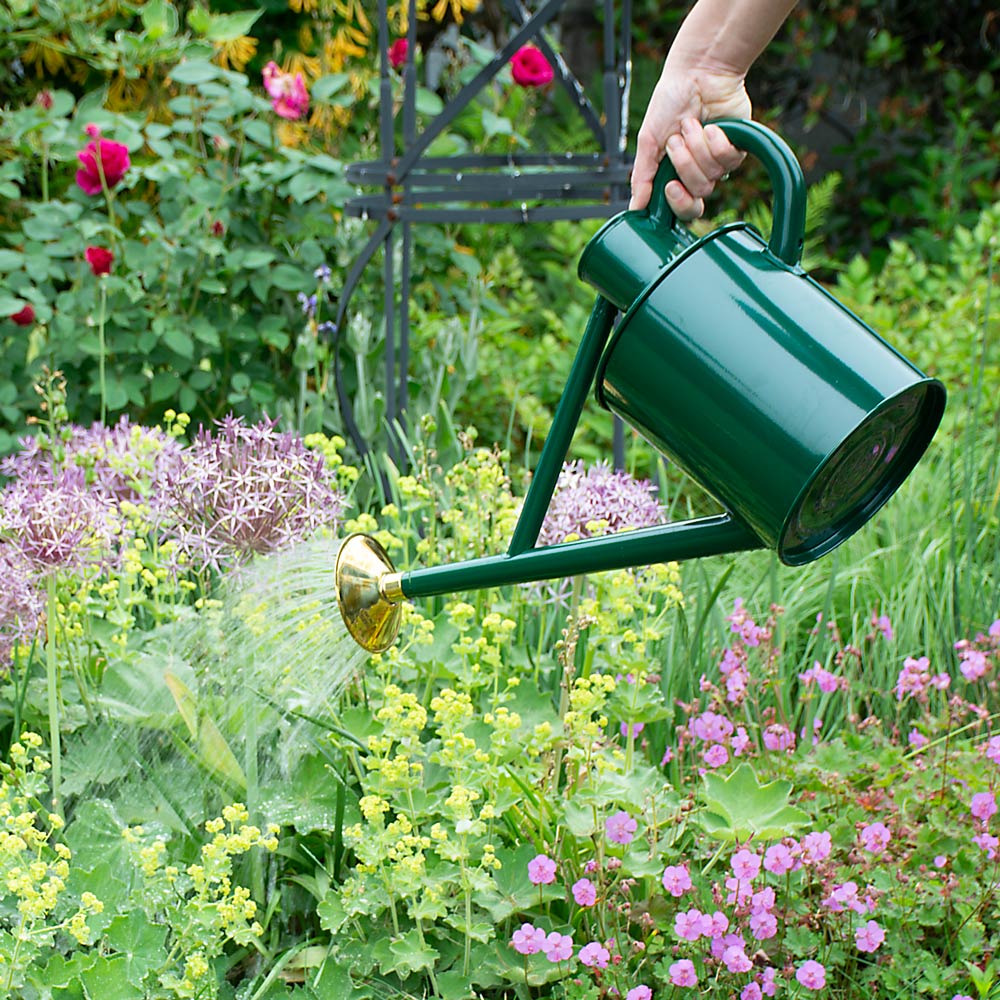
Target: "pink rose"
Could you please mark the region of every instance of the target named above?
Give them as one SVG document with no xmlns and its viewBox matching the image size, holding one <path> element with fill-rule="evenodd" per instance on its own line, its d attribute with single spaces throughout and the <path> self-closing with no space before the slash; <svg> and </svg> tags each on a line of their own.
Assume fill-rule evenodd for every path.
<svg viewBox="0 0 1000 1000">
<path fill-rule="evenodd" d="M 76 175 L 76 183 L 88 196 L 102 193 L 101 174 L 108 189 L 115 187 L 121 180 L 131 165 L 127 147 L 120 143 L 104 139 L 94 139 L 88 145 L 76 155 L 82 166 Z"/>
<path fill-rule="evenodd" d="M 539 88 L 549 84 L 553 79 L 554 74 L 551 66 L 543 54 L 535 47 L 527 45 L 520 48 L 511 58 L 511 69 L 513 78 L 516 83 L 523 87 Z"/>
<path fill-rule="evenodd" d="M 397 38 L 388 49 L 388 56 L 390 64 L 394 69 L 399 69 L 405 64 L 408 54 L 408 40 L 405 38 Z"/>
<path fill-rule="evenodd" d="M 94 246 L 88 246 L 85 251 L 85 258 L 92 272 L 96 276 L 104 275 L 110 273 L 114 257 L 113 253 L 106 248 Z"/>
<path fill-rule="evenodd" d="M 29 326 L 33 324 L 35 320 L 35 311 L 31 304 L 26 304 L 23 308 L 9 317 L 11 321 L 20 326 Z"/>
<path fill-rule="evenodd" d="M 274 61 L 267 63 L 262 72 L 264 87 L 271 100 L 272 108 L 278 116 L 290 120 L 296 120 L 302 117 L 309 108 L 309 95 L 301 73 L 292 74 L 282 71 Z"/>
</svg>

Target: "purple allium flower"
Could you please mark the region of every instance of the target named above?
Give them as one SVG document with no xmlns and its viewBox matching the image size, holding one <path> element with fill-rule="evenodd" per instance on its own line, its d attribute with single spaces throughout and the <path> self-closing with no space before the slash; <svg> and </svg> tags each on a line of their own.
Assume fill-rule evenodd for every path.
<svg viewBox="0 0 1000 1000">
<path fill-rule="evenodd" d="M 170 523 L 167 531 L 189 555 L 218 570 L 229 563 L 243 563 L 252 556 L 284 549 L 323 526 L 336 526 L 343 499 L 334 487 L 332 476 L 321 456 L 310 452 L 295 434 L 275 432 L 276 421 L 266 419 L 248 428 L 237 416 L 220 421 L 214 434 L 202 428 L 178 465 L 165 476 L 158 500 Z"/>
<path fill-rule="evenodd" d="M 43 575 L 59 569 L 75 569 L 106 554 L 112 537 L 120 529 L 110 504 L 87 488 L 82 468 L 68 468 L 43 477 L 27 474 L 9 484 L 4 492 L 0 512 L 0 535 L 5 537 L 33 572 Z"/>
<path fill-rule="evenodd" d="M 37 630 L 39 617 L 43 604 L 42 596 L 35 586 L 35 575 L 13 547 L 4 544 L 0 549 L 0 667 L 7 665 L 14 646 L 31 640 Z"/>
<path fill-rule="evenodd" d="M 136 501 L 149 495 L 168 468 L 179 460 L 182 445 L 176 438 L 160 429 L 131 423 L 124 415 L 115 425 L 108 427 L 96 422 L 89 428 L 71 424 L 64 428 L 55 447 L 43 436 L 21 439 L 21 451 L 0 461 L 0 471 L 13 478 L 31 475 L 40 478 L 53 478 L 62 467 L 83 469 L 87 487 L 99 495 L 118 501 Z"/>
<path fill-rule="evenodd" d="M 637 480 L 624 472 L 615 472 L 606 464 L 596 465 L 585 471 L 582 461 L 564 464 L 539 535 L 539 545 L 551 545 L 563 542 L 569 534 L 589 538 L 594 532 L 591 528 L 594 522 L 607 522 L 606 532 L 613 533 L 623 529 L 649 527 L 660 523 L 663 509 L 653 495 L 655 488 L 649 481 Z"/>
</svg>

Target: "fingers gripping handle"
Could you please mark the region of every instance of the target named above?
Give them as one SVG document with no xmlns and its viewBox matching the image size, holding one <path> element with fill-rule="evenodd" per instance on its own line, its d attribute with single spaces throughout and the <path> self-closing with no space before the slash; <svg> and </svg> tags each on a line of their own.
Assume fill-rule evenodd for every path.
<svg viewBox="0 0 1000 1000">
<path fill-rule="evenodd" d="M 718 126 L 736 147 L 753 155 L 763 163 L 767 170 L 774 193 L 772 229 L 768 249 L 791 268 L 800 264 L 804 236 L 806 203 L 805 183 L 801 167 L 794 153 L 784 140 L 763 125 L 749 120 L 735 119 L 720 119 L 710 123 Z M 650 220 L 668 228 L 674 226 L 675 218 L 669 207 L 664 189 L 667 183 L 677 177 L 669 156 L 665 155 L 656 173 L 649 208 Z"/>
</svg>

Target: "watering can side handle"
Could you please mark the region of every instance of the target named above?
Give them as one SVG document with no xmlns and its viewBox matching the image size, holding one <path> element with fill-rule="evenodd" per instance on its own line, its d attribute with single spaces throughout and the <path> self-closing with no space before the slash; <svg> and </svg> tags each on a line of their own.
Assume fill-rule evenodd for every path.
<svg viewBox="0 0 1000 1000">
<path fill-rule="evenodd" d="M 759 123 L 743 119 L 720 119 L 707 123 L 718 125 L 736 147 L 753 155 L 766 166 L 774 193 L 772 229 L 768 248 L 781 261 L 794 268 L 800 264 L 804 236 L 806 205 L 805 182 L 801 167 L 793 151 L 780 136 Z M 668 205 L 664 189 L 669 181 L 677 177 L 669 156 L 664 156 L 655 176 L 649 211 L 651 221 L 669 228 L 675 224 L 675 218 Z"/>
</svg>

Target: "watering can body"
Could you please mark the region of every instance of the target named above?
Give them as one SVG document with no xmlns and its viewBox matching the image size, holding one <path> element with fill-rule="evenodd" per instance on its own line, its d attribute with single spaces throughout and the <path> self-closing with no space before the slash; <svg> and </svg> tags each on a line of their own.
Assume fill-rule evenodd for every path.
<svg viewBox="0 0 1000 1000">
<path fill-rule="evenodd" d="M 579 274 L 599 292 L 506 554 L 399 574 L 366 536 L 347 539 L 337 559 L 338 597 L 348 629 L 365 648 L 383 648 L 395 638 L 399 600 L 767 546 L 789 565 L 805 564 L 831 550 L 861 527 L 901 485 L 929 444 L 945 408 L 945 387 L 921 372 L 804 272 L 800 264 L 805 212 L 804 179 L 795 155 L 778 136 L 754 122 L 727 120 L 718 123 L 735 144 L 762 159 L 772 184 L 774 224 L 768 242 L 748 224 L 732 224 L 698 239 L 674 221 L 662 191 L 673 170 L 666 159 L 658 172 L 649 211 L 619 213 L 592 238 L 580 259 Z M 719 500 L 725 514 L 538 549 L 537 538 L 582 409 L 594 386 L 599 403 L 615 413 Z M 365 641 L 374 632 L 381 646 Z"/>
</svg>

